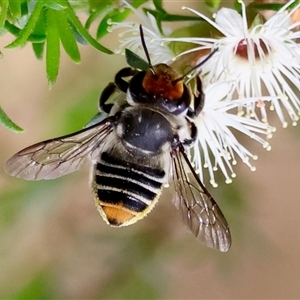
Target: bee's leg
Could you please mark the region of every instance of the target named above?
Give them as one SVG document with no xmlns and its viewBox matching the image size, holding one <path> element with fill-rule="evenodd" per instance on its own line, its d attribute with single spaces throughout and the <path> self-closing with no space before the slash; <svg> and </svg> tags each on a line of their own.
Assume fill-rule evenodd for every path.
<svg viewBox="0 0 300 300">
<path fill-rule="evenodd" d="M 129 67 L 128 67 L 120 70 L 115 76 L 115 83 L 118 88 L 123 92 L 126 93 L 129 85 L 129 83 L 122 78 L 129 77 L 135 75 L 138 71 Z"/>
<path fill-rule="evenodd" d="M 107 101 L 115 92 L 120 91 L 126 93 L 129 85 L 128 82 L 123 79 L 123 78 L 128 77 L 135 75 L 138 71 L 129 67 L 120 70 L 115 76 L 115 82 L 113 83 L 114 82 L 109 83 L 103 91 L 100 96 L 99 103 L 99 109 L 109 114 L 111 109 L 113 106 L 113 104 L 106 104 Z"/>
<path fill-rule="evenodd" d="M 188 139 L 186 139 L 181 143 L 185 146 L 192 146 L 194 143 L 197 137 L 198 131 L 197 127 L 196 126 L 193 122 L 190 122 L 190 138 Z"/>
<path fill-rule="evenodd" d="M 194 106 L 193 110 L 189 109 L 187 113 L 187 114 L 190 118 L 194 118 L 197 117 L 202 110 L 204 105 L 205 100 L 205 96 L 202 89 L 202 84 L 201 80 L 199 76 L 196 76 L 196 85 L 198 94 L 196 97 L 194 94 Z"/>
<path fill-rule="evenodd" d="M 116 84 L 111 82 L 110 82 L 102 92 L 99 99 L 99 110 L 104 112 L 108 114 L 110 113 L 111 109 L 113 106 L 113 104 L 106 104 L 106 102 L 110 97 L 112 95 L 116 92 L 117 88 Z"/>
</svg>

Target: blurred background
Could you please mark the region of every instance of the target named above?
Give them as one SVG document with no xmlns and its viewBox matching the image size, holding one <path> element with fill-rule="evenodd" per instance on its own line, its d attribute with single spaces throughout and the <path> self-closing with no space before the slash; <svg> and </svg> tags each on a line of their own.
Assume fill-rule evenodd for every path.
<svg viewBox="0 0 300 300">
<path fill-rule="evenodd" d="M 299 182 L 300 174 L 300 128 L 291 126 L 283 130 L 275 117 L 272 124 L 277 126 L 277 132 L 271 141 L 272 149 L 270 153 L 249 140 L 249 149 L 260 158 L 254 163 L 258 171 L 252 172 L 239 161 L 236 167 L 237 178 L 229 185 L 222 184 L 223 179 L 220 175 L 218 189 L 207 186 L 226 216 L 231 229 L 233 242 L 232 247 L 227 254 L 204 248 L 185 228 L 171 201 L 171 191 L 167 190 L 153 211 L 146 218 L 131 226 L 119 229 L 111 228 L 104 223 L 96 210 L 89 184 L 89 165 L 84 166 L 80 171 L 52 181 L 28 182 L 7 176 L 2 167 L 6 160 L 17 151 L 36 142 L 76 131 L 82 128 L 96 113 L 99 96 L 102 90 L 120 68 L 125 66 L 125 57 L 105 55 L 88 46 L 81 46 L 82 64 L 76 65 L 63 55 L 60 74 L 56 83 L 50 91 L 46 80 L 44 62 L 37 61 L 28 45 L 23 49 L 4 52 L 4 57 L 0 62 L 0 102 L 3 109 L 18 125 L 25 129 L 25 133 L 16 134 L 0 126 L 0 298 L 19 299 L 55 299 L 60 298 L 97 299 L 167 299 L 252 298 L 300 298 L 300 259 L 299 255 L 300 241 L 300 186 Z M 12 38 L 7 35 L 1 37 L 0 48 L 4 47 Z M 104 39 L 103 44 L 110 46 L 108 39 Z"/>
</svg>

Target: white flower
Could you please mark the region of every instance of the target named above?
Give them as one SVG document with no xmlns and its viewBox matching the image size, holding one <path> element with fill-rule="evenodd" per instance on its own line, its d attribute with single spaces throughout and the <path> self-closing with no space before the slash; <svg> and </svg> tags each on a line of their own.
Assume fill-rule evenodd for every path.
<svg viewBox="0 0 300 300">
<path fill-rule="evenodd" d="M 163 43 L 159 41 L 172 31 L 168 28 L 164 27 L 164 35 L 161 34 L 156 23 L 154 16 L 149 13 L 145 14 L 131 6 L 129 3 L 123 0 L 122 2 L 124 3 L 126 7 L 130 8 L 133 12 L 139 18 L 141 22 L 125 22 L 119 23 L 113 22 L 109 22 L 109 25 L 111 25 L 111 30 L 121 29 L 122 31 L 119 35 L 120 39 L 120 43 L 119 47 L 115 52 L 123 52 L 125 48 L 129 49 L 138 55 L 146 60 L 145 52 L 142 46 L 139 28 L 140 24 L 142 24 L 143 28 L 144 37 L 147 48 L 150 55 L 151 63 L 154 65 L 158 63 L 168 63 L 173 59 L 174 55 L 170 49 L 163 44 Z"/>
<path fill-rule="evenodd" d="M 242 6 L 242 16 L 232 9 L 224 8 L 220 9 L 215 17 L 215 22 L 193 9 L 185 8 L 204 19 L 219 31 L 221 36 L 214 38 L 191 38 L 163 39 L 167 41 L 181 41 L 198 44 L 199 46 L 179 55 L 198 50 L 219 48 L 219 50 L 202 68 L 202 74 L 206 74 L 206 80 L 210 83 L 227 80 L 235 80 L 238 98 L 258 97 L 268 95 L 274 97 L 269 108 L 275 110 L 284 127 L 288 126 L 282 109 L 285 109 L 295 125 L 299 119 L 300 107 L 299 93 L 300 83 L 300 47 L 297 41 L 300 37 L 300 31 L 295 30 L 300 23 L 292 23 L 291 15 L 300 7 L 300 3 L 289 12 L 286 11 L 296 0 L 292 0 L 283 7 L 263 24 L 255 25 L 249 29 L 247 22 L 246 9 L 244 3 L 240 2 Z M 263 102 L 259 102 L 262 120 L 267 122 L 267 110 Z M 257 118 L 254 104 L 247 108 Z"/>
<path fill-rule="evenodd" d="M 257 160 L 257 156 L 251 153 L 245 146 L 240 143 L 235 135 L 242 133 L 250 138 L 254 141 L 258 142 L 269 151 L 271 148 L 269 144 L 257 134 L 264 135 L 268 138 L 270 138 L 274 129 L 265 123 L 245 116 L 236 115 L 234 112 L 238 106 L 246 106 L 251 105 L 257 101 L 256 97 L 240 100 L 232 100 L 233 84 L 229 82 L 217 83 L 208 86 L 205 90 L 206 101 L 203 109 L 195 121 L 198 131 L 198 138 L 192 149 L 190 150 L 191 158 L 196 170 L 200 175 L 201 180 L 203 180 L 203 167 L 208 169 L 211 185 L 217 186 L 214 176 L 214 172 L 219 168 L 224 175 L 227 183 L 230 183 L 235 175 L 233 167 L 237 162 L 236 158 L 239 157 L 251 170 L 255 170 L 249 159 Z M 261 100 L 268 101 L 273 100 L 269 97 L 265 97 Z"/>
</svg>

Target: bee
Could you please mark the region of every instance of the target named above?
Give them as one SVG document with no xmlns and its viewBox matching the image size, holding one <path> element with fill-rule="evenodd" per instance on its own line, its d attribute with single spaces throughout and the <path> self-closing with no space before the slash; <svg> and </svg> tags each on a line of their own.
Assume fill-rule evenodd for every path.
<svg viewBox="0 0 300 300">
<path fill-rule="evenodd" d="M 197 93 L 193 93 L 190 88 L 184 81 L 185 76 L 180 76 L 173 68 L 166 64 L 152 65 L 141 26 L 140 27 L 141 42 L 148 61 L 146 71 L 128 67 L 122 69 L 116 74 L 114 82 L 109 83 L 100 96 L 99 109 L 106 114 L 104 119 L 96 118 L 85 128 L 77 132 L 64 136 L 40 142 L 24 149 L 12 156 L 6 163 L 6 172 L 13 176 L 27 180 L 54 179 L 78 170 L 87 158 L 91 161 L 93 168 L 92 186 L 96 207 L 107 224 L 115 227 L 126 226 L 132 224 L 145 217 L 153 208 L 160 197 L 165 186 L 174 181 L 175 190 L 174 205 L 181 213 L 183 221 L 195 236 L 207 246 L 225 252 L 229 250 L 231 243 L 230 231 L 226 220 L 218 205 L 200 180 L 188 158 L 185 148 L 192 146 L 197 137 L 197 128 L 192 120 L 200 114 L 204 104 L 204 96 L 200 78 L 196 79 Z M 113 102 L 109 101 L 114 95 L 118 95 Z"/>
</svg>

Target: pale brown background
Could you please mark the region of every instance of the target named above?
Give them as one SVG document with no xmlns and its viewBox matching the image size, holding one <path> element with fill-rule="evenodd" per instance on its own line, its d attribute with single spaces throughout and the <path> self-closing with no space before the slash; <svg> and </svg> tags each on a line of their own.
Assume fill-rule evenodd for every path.
<svg viewBox="0 0 300 300">
<path fill-rule="evenodd" d="M 272 151 L 268 152 L 258 145 L 249 143 L 251 150 L 260 157 L 255 163 L 258 171 L 252 172 L 239 162 L 236 168 L 237 178 L 232 185 L 242 193 L 243 207 L 238 208 L 222 200 L 222 189 L 209 188 L 223 207 L 232 231 L 233 243 L 231 250 L 225 255 L 205 248 L 186 232 L 167 194 L 147 218 L 131 227 L 120 229 L 109 228 L 101 219 L 95 208 L 88 183 L 89 171 L 88 165 L 77 173 L 48 184 L 36 182 L 31 183 L 12 178 L 5 174 L 2 166 L 12 154 L 24 147 L 41 140 L 67 133 L 60 131 L 59 122 L 63 122 L 64 113 L 73 105 L 72 100 L 81 95 L 85 95 L 92 89 L 101 89 L 125 63 L 123 57 L 108 57 L 88 47 L 82 47 L 82 64 L 76 65 L 63 55 L 60 76 L 50 92 L 45 77 L 44 62 L 37 61 L 29 46 L 21 50 L 4 51 L 5 58 L 0 61 L 0 103 L 10 117 L 27 131 L 22 134 L 15 134 L 0 126 L 0 196 L 5 191 L 24 184 L 44 184 L 45 188 L 40 196 L 40 201 L 20 203 L 20 213 L 1 230 L 0 249 L 0 296 L 7 297 L 22 287 L 37 273 L 49 268 L 53 276 L 54 289 L 60 298 L 95 298 L 106 286 L 106 280 L 115 270 L 116 261 L 121 261 L 118 268 L 124 268 L 120 281 L 131 277 L 130 265 L 141 264 L 141 274 L 148 274 L 149 282 L 161 280 L 162 298 L 182 299 L 241 298 L 300 298 L 300 162 L 299 155 L 300 151 L 299 128 L 290 127 L 284 130 L 275 118 L 274 122 L 279 129 L 271 141 Z M 123 241 L 149 234 L 149 245 L 155 249 L 151 253 L 155 259 L 144 265 L 136 257 L 135 244 L 124 253 L 120 251 Z M 0 49 L 12 38 L 7 36 L 0 39 Z M 93 103 L 86 104 L 96 107 L 97 97 Z M 78 124 L 79 130 L 84 124 Z M 117 281 L 114 288 L 118 289 Z"/>
</svg>

